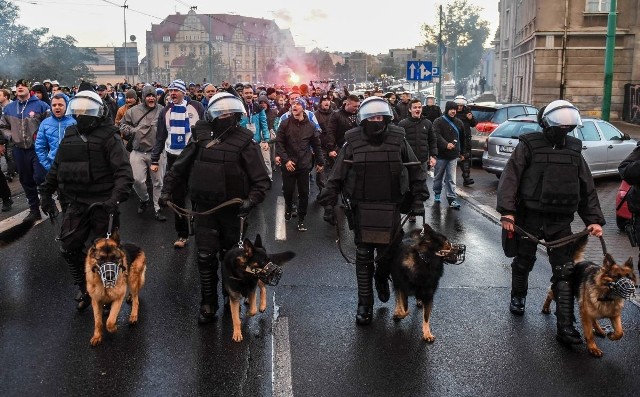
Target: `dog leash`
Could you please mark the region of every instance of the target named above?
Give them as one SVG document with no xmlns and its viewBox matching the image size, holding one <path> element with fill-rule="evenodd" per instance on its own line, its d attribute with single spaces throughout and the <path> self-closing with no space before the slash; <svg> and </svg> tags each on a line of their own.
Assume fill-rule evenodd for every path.
<svg viewBox="0 0 640 397">
<path fill-rule="evenodd" d="M 561 247 L 589 234 L 589 232 L 586 228 L 580 232 L 567 236 L 561 238 L 550 242 L 540 240 L 536 237 L 520 227 L 515 224 L 514 220 L 513 220 L 504 216 L 500 218 L 500 221 L 504 221 L 513 224 L 514 228 L 517 233 L 526 237 L 537 244 L 542 245 L 549 249 Z M 606 255 L 606 246 L 603 239 L 601 237 L 601 242 L 603 246 L 603 250 Z"/>
<path fill-rule="evenodd" d="M 233 205 L 241 205 L 243 202 L 243 200 L 239 198 L 233 198 L 209 210 L 202 212 L 198 212 L 179 207 L 169 200 L 166 205 L 173 210 L 177 215 L 182 216 L 206 216 L 214 213 L 228 206 Z"/>
</svg>

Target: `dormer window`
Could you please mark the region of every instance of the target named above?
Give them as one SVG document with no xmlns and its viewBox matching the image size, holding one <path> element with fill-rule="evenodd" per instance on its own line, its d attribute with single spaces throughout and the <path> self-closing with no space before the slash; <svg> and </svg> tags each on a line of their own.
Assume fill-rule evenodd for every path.
<svg viewBox="0 0 640 397">
<path fill-rule="evenodd" d="M 170 36 L 166 35 L 164 36 L 163 37 L 163 42 L 170 42 L 171 40 L 170 41 Z"/>
</svg>

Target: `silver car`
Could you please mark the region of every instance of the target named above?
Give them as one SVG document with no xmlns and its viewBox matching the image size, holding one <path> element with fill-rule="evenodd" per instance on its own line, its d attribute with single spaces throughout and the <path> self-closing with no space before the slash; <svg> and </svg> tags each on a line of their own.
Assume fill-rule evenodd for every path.
<svg viewBox="0 0 640 397">
<path fill-rule="evenodd" d="M 582 154 L 593 176 L 598 177 L 618 174 L 618 166 L 637 145 L 637 141 L 622 132 L 608 122 L 598 119 L 582 118 L 583 126 L 573 130 L 569 135 L 576 137 L 582 141 Z M 541 132 L 541 128 L 537 123 L 536 116 L 523 116 L 508 120 L 499 126 L 488 138 L 482 160 L 482 165 L 485 170 L 499 177 L 513 151 L 519 142 L 519 136 L 525 133 L 536 132 Z"/>
</svg>

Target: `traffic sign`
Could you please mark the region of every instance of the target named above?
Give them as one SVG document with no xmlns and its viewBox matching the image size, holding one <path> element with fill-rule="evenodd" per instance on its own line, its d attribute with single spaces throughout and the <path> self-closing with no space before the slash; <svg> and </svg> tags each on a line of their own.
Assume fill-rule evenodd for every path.
<svg viewBox="0 0 640 397">
<path fill-rule="evenodd" d="M 440 75 L 440 67 L 434 66 L 432 68 L 432 77 L 439 77 Z"/>
<path fill-rule="evenodd" d="M 432 80 L 432 61 L 407 61 L 407 80 L 430 81 Z"/>
</svg>

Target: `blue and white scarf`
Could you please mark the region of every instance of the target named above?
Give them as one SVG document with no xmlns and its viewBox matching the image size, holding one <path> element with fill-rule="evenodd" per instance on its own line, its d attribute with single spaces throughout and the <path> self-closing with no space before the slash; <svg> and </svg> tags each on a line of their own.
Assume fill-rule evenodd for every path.
<svg viewBox="0 0 640 397">
<path fill-rule="evenodd" d="M 190 121 L 187 112 L 187 101 L 185 100 L 180 104 L 174 104 L 170 111 L 169 122 L 170 149 L 177 150 L 185 149 L 187 135 L 190 134 Z"/>
</svg>

